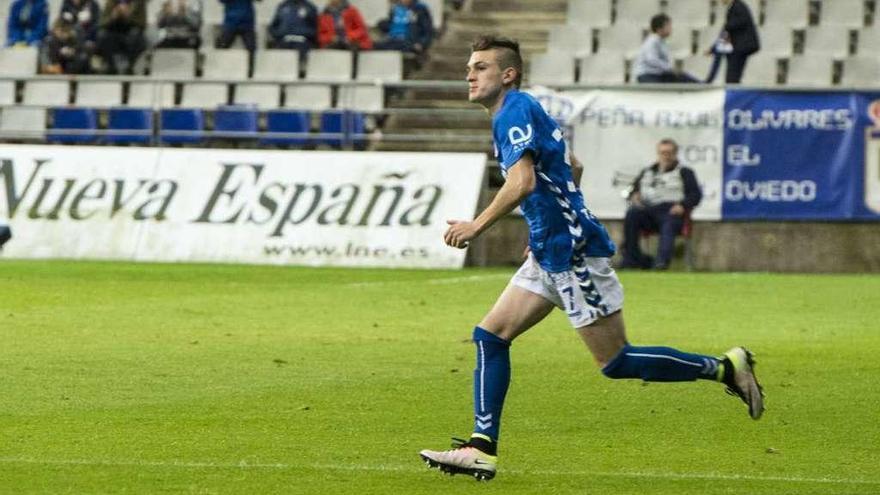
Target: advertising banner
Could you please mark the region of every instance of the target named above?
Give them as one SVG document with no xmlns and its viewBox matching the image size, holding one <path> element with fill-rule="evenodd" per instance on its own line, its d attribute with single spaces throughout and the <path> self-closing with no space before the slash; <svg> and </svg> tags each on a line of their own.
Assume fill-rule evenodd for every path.
<svg viewBox="0 0 880 495">
<path fill-rule="evenodd" d="M 37 146 L 3 145 L 0 149 L 0 218 L 10 222 L 16 237 L 5 247 L 4 256 L 23 258 L 119 259 L 155 261 L 230 262 L 309 265 L 451 268 L 463 266 L 465 251 L 446 247 L 442 241 L 447 219 L 473 219 L 482 185 L 485 163 L 484 154 L 433 153 L 330 152 Z"/>
<path fill-rule="evenodd" d="M 662 138 L 673 138 L 679 145 L 679 161 L 694 170 L 703 191 L 703 200 L 693 213 L 694 219 L 717 220 L 721 218 L 722 154 L 724 89 L 679 92 L 671 91 L 607 90 L 557 92 L 541 87 L 536 87 L 529 90 L 555 119 L 563 125 L 575 155 L 585 165 L 581 185 L 588 206 L 595 215 L 604 219 L 623 219 L 626 209 L 626 192 L 639 171 L 656 161 L 656 145 Z"/>
<path fill-rule="evenodd" d="M 870 211 L 872 203 L 876 206 L 876 165 L 878 161 L 877 128 L 869 119 L 870 96 L 846 92 L 770 92 L 735 90 L 728 92 L 726 103 L 723 215 L 725 219 L 819 220 L 869 218 L 875 217 L 880 210 Z"/>
</svg>

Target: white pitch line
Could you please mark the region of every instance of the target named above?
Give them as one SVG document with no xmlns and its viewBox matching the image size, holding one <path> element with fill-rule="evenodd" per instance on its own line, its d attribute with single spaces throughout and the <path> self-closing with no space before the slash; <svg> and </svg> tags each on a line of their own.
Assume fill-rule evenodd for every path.
<svg viewBox="0 0 880 495">
<path fill-rule="evenodd" d="M 320 464 L 255 463 L 244 461 L 237 463 L 221 463 L 173 460 L 169 461 L 103 460 L 74 459 L 70 460 L 0 457 L 0 464 L 24 464 L 74 466 L 143 467 L 236 469 L 275 469 L 279 470 L 304 469 L 346 471 L 409 472 L 422 472 L 424 468 L 407 466 Z M 718 473 L 634 472 L 531 470 L 518 470 L 506 469 L 502 472 L 514 475 L 568 476 L 686 480 L 690 479 L 711 480 L 832 484 L 879 485 L 880 480 L 842 479 L 825 477 L 821 478 L 739 475 Z"/>
<path fill-rule="evenodd" d="M 392 281 L 355 282 L 344 284 L 345 287 L 352 287 L 356 288 L 367 287 L 376 287 L 416 283 L 421 283 L 433 285 L 439 285 L 483 281 L 499 279 L 508 279 L 512 277 L 512 274 L 494 274 L 490 275 L 478 275 L 458 277 L 435 278 L 420 280 Z"/>
</svg>

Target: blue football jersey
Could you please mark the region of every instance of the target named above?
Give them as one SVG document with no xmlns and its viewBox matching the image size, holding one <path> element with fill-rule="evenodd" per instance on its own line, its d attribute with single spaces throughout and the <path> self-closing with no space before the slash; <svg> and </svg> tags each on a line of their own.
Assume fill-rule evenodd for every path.
<svg viewBox="0 0 880 495">
<path fill-rule="evenodd" d="M 506 178 L 508 170 L 527 152 L 531 152 L 535 164 L 536 184 L 534 191 L 522 201 L 521 208 L 529 228 L 529 246 L 538 263 L 549 272 L 560 272 L 577 268 L 584 257 L 612 257 L 616 248 L 604 227 L 586 207 L 580 188 L 574 182 L 562 130 L 533 97 L 517 90 L 511 90 L 506 94 L 501 108 L 493 118 L 493 135 L 496 157 Z"/>
</svg>

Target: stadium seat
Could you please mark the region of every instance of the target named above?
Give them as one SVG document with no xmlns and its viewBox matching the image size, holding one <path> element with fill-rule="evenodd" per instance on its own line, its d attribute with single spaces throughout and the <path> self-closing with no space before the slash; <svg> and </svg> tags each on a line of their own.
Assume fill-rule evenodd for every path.
<svg viewBox="0 0 880 495">
<path fill-rule="evenodd" d="M 257 50 L 254 55 L 254 68 L 252 80 L 257 81 L 294 81 L 299 80 L 299 54 L 297 50 L 274 49 L 265 49 L 263 50 Z"/>
<path fill-rule="evenodd" d="M 761 27 L 759 34 L 761 46 L 760 53 L 766 55 L 772 55 L 778 58 L 785 58 L 791 56 L 794 51 L 794 39 L 792 29 L 787 26 L 776 24 L 766 24 Z"/>
<path fill-rule="evenodd" d="M 771 0 L 770 2 L 766 2 L 764 8 L 764 24 L 779 25 L 783 25 L 795 29 L 802 29 L 808 26 L 809 22 L 809 0 Z"/>
<path fill-rule="evenodd" d="M 880 18 L 878 18 L 873 28 L 864 28 L 857 31 L 857 38 L 856 53 L 861 56 L 871 56 L 876 54 L 877 47 L 880 47 Z"/>
<path fill-rule="evenodd" d="M 202 3 L 202 19 L 203 25 L 213 25 L 222 24 L 224 13 L 224 3 L 217 1 L 207 1 Z M 147 2 L 150 3 L 158 3 L 161 7 L 161 2 Z M 204 39 L 202 44 L 205 44 Z"/>
<path fill-rule="evenodd" d="M 369 81 L 380 80 L 390 82 L 400 82 L 403 78 L 403 56 L 401 52 L 397 51 L 363 51 L 358 54 L 357 75 L 356 79 L 362 81 Z"/>
<path fill-rule="evenodd" d="M 645 32 L 641 25 L 633 25 L 629 24 L 615 25 L 598 30 L 596 53 L 609 53 L 614 52 L 623 54 L 628 58 L 633 58 L 637 54 L 643 40 Z"/>
<path fill-rule="evenodd" d="M 66 80 L 32 80 L 26 82 L 24 86 L 23 104 L 28 105 L 59 106 L 64 106 L 68 104 L 70 100 L 70 83 Z"/>
<path fill-rule="evenodd" d="M 331 111 L 322 113 L 320 131 L 323 134 L 340 134 L 340 137 L 324 137 L 321 141 L 330 146 L 337 149 L 352 143 L 358 146 L 365 142 L 363 138 L 354 137 L 365 132 L 365 122 L 363 114 L 358 112 L 344 111 Z"/>
<path fill-rule="evenodd" d="M 625 60 L 622 54 L 613 52 L 611 53 L 598 53 L 579 59 L 580 69 L 579 83 L 584 84 L 607 85 L 624 84 L 626 77 L 626 67 Z"/>
<path fill-rule="evenodd" d="M 310 51 L 309 54 L 306 75 L 306 80 L 327 81 L 338 81 L 343 82 L 352 80 L 353 67 L 352 52 L 348 50 L 314 49 Z"/>
<path fill-rule="evenodd" d="M 648 26 L 650 22 L 651 17 L 661 11 L 661 2 L 658 0 L 616 0 L 615 5 L 615 25 L 628 24 L 639 26 Z M 679 2 L 684 0 L 675 0 Z"/>
<path fill-rule="evenodd" d="M 149 108 L 111 108 L 108 113 L 108 132 L 105 139 L 108 143 L 115 144 L 148 144 L 151 142 L 153 133 L 153 111 Z M 109 131 L 126 131 L 118 134 Z"/>
<path fill-rule="evenodd" d="M 444 8 L 444 0 L 419 0 L 427 6 L 431 14 L 433 23 L 435 30 L 440 30 L 443 25 L 445 13 Z"/>
<path fill-rule="evenodd" d="M 700 54 L 711 48 L 719 36 L 721 29 L 718 25 L 714 25 L 710 26 L 706 26 L 700 29 L 696 30 L 696 53 Z M 762 46 L 764 42 L 762 33 L 758 33 L 760 34 Z"/>
<path fill-rule="evenodd" d="M 713 56 L 707 56 L 701 53 L 686 57 L 681 60 L 681 67 L 683 71 L 699 79 L 705 79 L 709 72 L 713 60 Z"/>
<path fill-rule="evenodd" d="M 157 49 L 152 52 L 150 68 L 151 77 L 163 79 L 191 79 L 195 77 L 195 73 L 197 58 L 197 51 L 190 49 Z"/>
<path fill-rule="evenodd" d="M 382 88 L 377 86 L 346 86 L 340 88 L 337 106 L 337 108 L 369 113 L 376 113 L 381 112 L 384 108 L 384 92 Z"/>
<path fill-rule="evenodd" d="M 25 107 L 17 106 L 2 107 L 2 113 L 0 113 L 0 135 L 7 139 L 11 138 L 32 140 L 37 139 L 42 140 L 44 137 L 44 132 L 46 128 L 46 112 L 44 108 Z"/>
<path fill-rule="evenodd" d="M 274 133 L 309 133 L 310 129 L 311 113 L 304 111 L 277 110 L 267 112 L 266 117 L 267 132 Z M 301 146 L 311 143 L 311 140 L 307 137 L 285 137 L 275 136 L 273 137 L 265 137 L 258 142 L 262 145 Z"/>
<path fill-rule="evenodd" d="M 673 32 L 684 28 L 693 29 L 698 29 L 709 25 L 711 16 L 711 5 L 709 0 L 676 0 L 672 1 L 667 1 L 664 11 L 672 20 Z"/>
<path fill-rule="evenodd" d="M 856 57 L 848 57 L 843 60 L 842 70 L 841 85 L 846 86 L 865 87 L 869 86 L 874 87 L 880 79 L 880 58 L 872 56 L 860 56 Z"/>
<path fill-rule="evenodd" d="M 567 84 L 572 84 L 575 80 L 575 59 L 571 54 L 563 52 L 551 52 L 547 53 L 533 55 L 530 62 L 527 78 L 530 84 L 549 85 L 549 86 Z"/>
<path fill-rule="evenodd" d="M 159 128 L 160 142 L 163 144 L 172 144 L 201 143 L 204 139 L 204 117 L 202 109 L 191 109 L 177 108 L 175 109 L 162 109 L 160 112 L 160 130 Z"/>
<path fill-rule="evenodd" d="M 831 56 L 827 55 L 804 55 L 802 56 L 793 56 L 788 61 L 788 66 L 786 82 L 787 86 L 804 87 L 822 87 L 832 85 L 833 64 L 833 60 Z"/>
<path fill-rule="evenodd" d="M 31 76 L 37 74 L 39 53 L 37 47 L 17 47 L 13 48 L 0 48 L 0 74 L 9 77 Z M 6 24 L 7 20 L 5 16 L 0 23 Z M 8 10 L 3 12 L 4 15 L 8 13 Z"/>
<path fill-rule="evenodd" d="M 209 80 L 244 80 L 248 78 L 249 64 L 249 52 L 244 49 L 228 49 L 224 50 L 219 50 L 209 51 L 205 53 L 202 69 L 202 79 Z"/>
<path fill-rule="evenodd" d="M 666 40 L 667 45 L 670 53 L 673 58 L 682 58 L 690 55 L 694 53 L 693 45 L 694 43 L 694 32 L 690 26 L 678 26 L 673 23 L 673 30 L 671 34 Z"/>
<path fill-rule="evenodd" d="M 805 30 L 804 55 L 812 55 L 829 56 L 837 58 L 844 58 L 850 54 L 850 33 L 848 28 L 842 26 L 832 25 L 822 25 L 818 26 L 810 27 Z"/>
<path fill-rule="evenodd" d="M 573 57 L 585 56 L 591 54 L 593 50 L 592 30 L 583 26 L 570 24 L 557 26 L 550 30 L 549 35 L 547 53 L 565 53 Z"/>
<path fill-rule="evenodd" d="M 194 82 L 190 83 L 184 83 L 182 87 L 182 93 L 180 106 L 187 108 L 213 108 L 219 106 L 228 104 L 228 86 L 224 83 L 209 83 Z"/>
<path fill-rule="evenodd" d="M 865 4 L 865 0 L 823 0 L 820 5 L 820 25 L 825 26 L 841 26 L 855 29 L 864 27 L 866 17 Z"/>
<path fill-rule="evenodd" d="M 321 111 L 332 108 L 331 87 L 324 85 L 292 85 L 284 85 L 284 95 L 285 93 L 284 107 L 301 110 L 314 110 Z"/>
<path fill-rule="evenodd" d="M 251 105 L 233 105 L 218 107 L 214 114 L 214 136 L 229 139 L 252 139 L 257 137 L 258 125 L 258 113 L 256 107 Z"/>
<path fill-rule="evenodd" d="M 277 84 L 257 83 L 240 83 L 235 86 L 233 103 L 237 105 L 253 105 L 262 110 L 274 109 L 280 107 L 280 88 Z"/>
<path fill-rule="evenodd" d="M 612 20 L 612 0 L 571 0 L 568 2 L 566 23 L 569 25 L 577 26 L 589 32 L 591 28 L 599 28 L 611 26 Z"/>
<path fill-rule="evenodd" d="M 46 138 L 48 142 L 57 143 L 90 143 L 96 141 L 97 117 L 97 113 L 95 109 L 89 108 L 54 108 L 50 109 L 51 117 L 51 130 L 47 133 Z M 60 132 L 61 133 L 51 132 L 52 130 L 67 131 L 71 131 L 70 133 Z"/>
<path fill-rule="evenodd" d="M 172 107 L 175 103 L 175 85 L 171 83 L 130 82 L 127 106 L 136 107 L 153 108 L 151 109 Z"/>
<path fill-rule="evenodd" d="M 352 0 L 351 4 L 357 7 L 360 11 L 365 22 L 369 26 L 376 26 L 379 22 L 387 17 L 390 7 L 389 0 Z M 432 17 L 435 12 L 432 11 Z"/>
<path fill-rule="evenodd" d="M 9 105 L 15 104 L 16 96 L 15 81 L 9 80 L 0 81 L 0 105 L 4 106 Z"/>
<path fill-rule="evenodd" d="M 78 81 L 75 99 L 75 105 L 102 108 L 122 105 L 123 99 L 123 83 L 112 81 Z"/>
<path fill-rule="evenodd" d="M 772 54 L 761 51 L 749 57 L 742 77 L 741 84 L 749 86 L 773 86 L 778 84 L 778 58 Z"/>
</svg>

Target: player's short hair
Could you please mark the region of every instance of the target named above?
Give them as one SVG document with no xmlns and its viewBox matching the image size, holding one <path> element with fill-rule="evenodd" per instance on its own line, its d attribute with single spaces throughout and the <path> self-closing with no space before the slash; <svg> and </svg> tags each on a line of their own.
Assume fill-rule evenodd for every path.
<svg viewBox="0 0 880 495">
<path fill-rule="evenodd" d="M 650 23 L 650 27 L 652 32 L 656 32 L 670 22 L 671 20 L 669 16 L 665 14 L 661 13 L 661 14 L 654 15 L 651 19 Z"/>
<path fill-rule="evenodd" d="M 658 142 L 657 146 L 664 145 L 671 145 L 676 151 L 677 152 L 679 148 L 678 143 L 674 140 L 671 138 L 663 138 Z"/>
<path fill-rule="evenodd" d="M 514 85 L 517 89 L 521 86 L 523 71 L 523 62 L 520 51 L 519 43 L 511 39 L 494 35 L 481 35 L 475 39 L 471 47 L 472 52 L 496 49 L 498 62 L 502 70 L 512 67 L 516 70 L 517 75 L 514 81 Z"/>
</svg>

